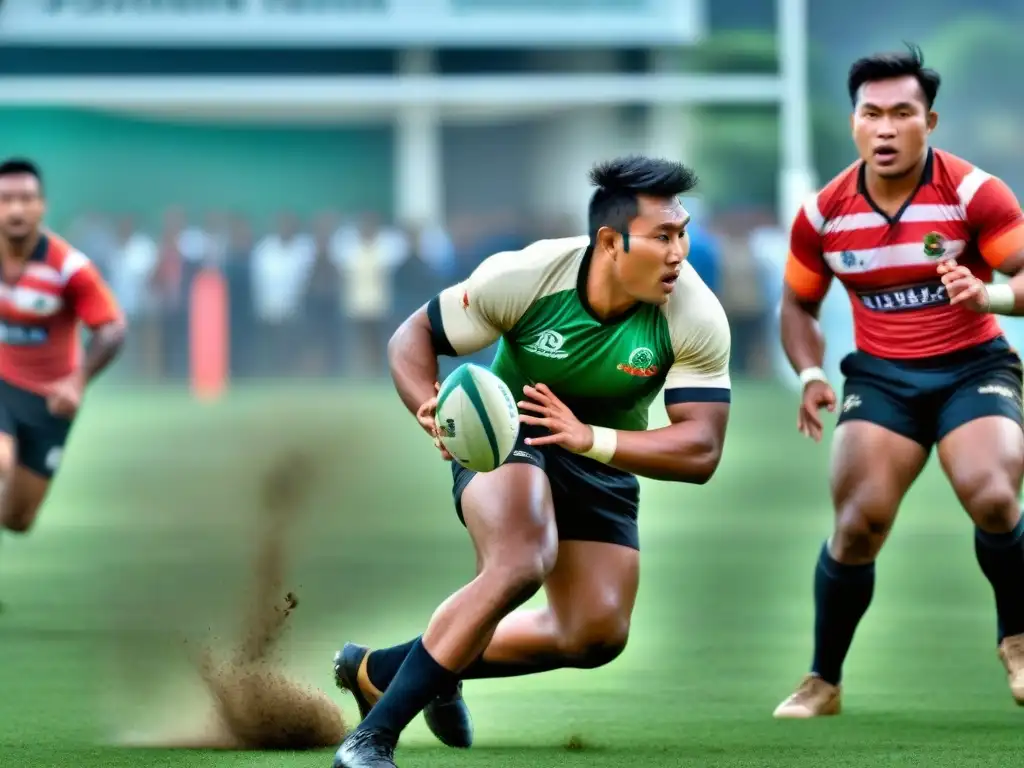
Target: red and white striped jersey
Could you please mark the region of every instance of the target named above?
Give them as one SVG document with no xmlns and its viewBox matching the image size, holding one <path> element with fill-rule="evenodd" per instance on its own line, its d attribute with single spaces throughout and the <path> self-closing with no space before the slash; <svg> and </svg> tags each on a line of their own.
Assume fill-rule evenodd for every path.
<svg viewBox="0 0 1024 768">
<path fill-rule="evenodd" d="M 0 281 L 0 380 L 39 394 L 46 394 L 52 384 L 72 373 L 80 363 L 79 322 L 93 329 L 120 318 L 119 306 L 98 271 L 86 256 L 58 237 L 48 233 L 41 238 L 19 278 L 13 282 Z"/>
<path fill-rule="evenodd" d="M 865 164 L 855 162 L 805 203 L 793 221 L 785 277 L 788 286 L 803 299 L 813 302 L 825 297 L 833 277 L 837 277 L 848 292 L 852 305 L 857 349 L 893 360 L 932 357 L 980 344 L 1002 335 L 996 317 L 950 305 L 937 271 L 937 263 L 954 258 L 986 283 L 1007 258 L 1024 250 L 1024 215 L 1013 192 L 998 178 L 949 153 L 931 149 L 918 188 L 899 212 L 891 218 L 877 208 L 866 193 Z"/>
</svg>

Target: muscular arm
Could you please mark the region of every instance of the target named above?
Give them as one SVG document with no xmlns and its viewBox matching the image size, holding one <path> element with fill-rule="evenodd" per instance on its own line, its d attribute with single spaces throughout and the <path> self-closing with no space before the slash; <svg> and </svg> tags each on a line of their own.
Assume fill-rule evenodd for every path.
<svg viewBox="0 0 1024 768">
<path fill-rule="evenodd" d="M 415 414 L 421 405 L 435 395 L 434 385 L 438 377 L 438 353 L 435 349 L 426 305 L 412 315 L 395 331 L 388 344 L 388 358 L 391 375 L 400 398 L 410 412 Z"/>
<path fill-rule="evenodd" d="M 68 298 L 78 319 L 90 329 L 92 336 L 86 350 L 85 359 L 79 374 L 84 383 L 89 383 L 110 365 L 122 349 L 127 333 L 127 323 L 115 298 L 100 274 L 84 255 L 74 252 L 68 256 L 65 267 L 72 271 L 66 287 Z"/>
<path fill-rule="evenodd" d="M 618 431 L 615 453 L 610 465 L 622 470 L 653 479 L 698 484 L 703 484 L 709 481 L 718 467 L 723 450 L 729 413 L 729 404 L 718 402 L 691 402 L 666 406 L 671 425 L 662 428 L 645 431 Z"/>
<path fill-rule="evenodd" d="M 127 323 L 121 318 L 110 321 L 92 329 L 92 337 L 87 347 L 82 371 L 85 382 L 90 382 L 104 370 L 115 359 L 122 349 L 127 333 Z"/>
<path fill-rule="evenodd" d="M 1000 302 L 994 301 L 990 312 L 1011 316 L 1024 316 L 1024 215 L 1014 194 L 1002 180 L 975 169 L 962 186 L 971 188 L 969 181 L 975 177 L 981 182 L 967 201 L 966 209 L 968 221 L 976 233 L 979 249 L 983 258 L 993 268 L 1011 278 L 1007 285 L 990 286 L 997 297 L 999 291 L 1012 291 L 1012 300 L 1005 302 L 1006 306 L 997 306 Z"/>
<path fill-rule="evenodd" d="M 801 209 L 795 218 L 790 231 L 790 249 L 786 263 L 780 315 L 781 343 L 791 364 L 798 373 L 809 368 L 820 368 L 824 360 L 824 340 L 818 321 L 821 304 L 831 284 L 832 274 L 823 257 L 820 235 L 813 222 L 820 222 L 822 216 L 817 211 L 816 198 L 811 198 Z"/>
<path fill-rule="evenodd" d="M 798 373 L 809 368 L 822 367 L 824 359 L 824 337 L 819 326 L 820 301 L 801 299 L 787 283 L 783 289 L 780 317 L 780 329 L 783 348 L 793 368 Z"/>
<path fill-rule="evenodd" d="M 517 264 L 517 255 L 512 254 L 495 254 L 487 259 L 463 282 L 445 289 L 406 320 L 393 335 L 388 344 L 389 365 L 394 383 L 401 399 L 409 411 L 415 415 L 421 406 L 435 395 L 434 383 L 438 380 L 438 355 L 454 357 L 468 355 L 487 347 L 496 341 L 504 330 L 514 324 L 516 308 L 522 302 L 516 291 L 515 278 L 509 279 L 510 265 Z"/>
</svg>

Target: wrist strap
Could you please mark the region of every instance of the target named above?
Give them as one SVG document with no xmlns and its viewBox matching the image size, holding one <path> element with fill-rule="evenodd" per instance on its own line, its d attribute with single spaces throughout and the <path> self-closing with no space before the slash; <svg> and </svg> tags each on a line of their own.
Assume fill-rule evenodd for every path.
<svg viewBox="0 0 1024 768">
<path fill-rule="evenodd" d="M 1012 286 L 1006 283 L 992 284 L 986 286 L 986 293 L 988 301 L 988 313 L 1006 315 L 1010 314 L 1015 310 L 1016 300 Z"/>
<path fill-rule="evenodd" d="M 799 374 L 800 383 L 805 387 L 812 381 L 820 381 L 827 384 L 828 380 L 826 373 L 821 367 L 811 367 L 803 369 Z"/>
<path fill-rule="evenodd" d="M 610 463 L 614 456 L 617 445 L 617 434 L 616 430 L 597 426 L 591 426 L 593 433 L 593 443 L 592 447 L 581 455 L 606 464 Z"/>
</svg>

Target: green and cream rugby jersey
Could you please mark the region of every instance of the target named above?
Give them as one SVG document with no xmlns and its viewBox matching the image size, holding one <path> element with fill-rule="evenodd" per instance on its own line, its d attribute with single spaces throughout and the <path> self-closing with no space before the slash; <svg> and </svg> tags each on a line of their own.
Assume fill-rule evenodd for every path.
<svg viewBox="0 0 1024 768">
<path fill-rule="evenodd" d="M 545 384 L 585 423 L 623 430 L 646 430 L 649 406 L 664 387 L 666 405 L 685 402 L 730 402 L 729 362 L 731 339 L 727 318 L 721 304 L 689 264 L 684 263 L 674 290 L 664 305 L 639 304 L 623 315 L 602 322 L 587 302 L 585 287 L 591 259 L 588 236 L 539 241 L 519 251 L 498 253 L 484 260 L 467 279 L 442 291 L 427 306 L 436 351 L 443 355 L 468 355 L 500 341 L 490 369 L 510 387 L 514 397 L 521 398 L 524 385 Z"/>
</svg>

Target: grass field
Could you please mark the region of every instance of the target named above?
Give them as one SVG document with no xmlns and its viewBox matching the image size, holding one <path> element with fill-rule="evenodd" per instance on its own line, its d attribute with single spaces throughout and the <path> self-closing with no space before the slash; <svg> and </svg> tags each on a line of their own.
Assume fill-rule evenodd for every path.
<svg viewBox="0 0 1024 768">
<path fill-rule="evenodd" d="M 0 766 L 282 766 L 330 766 L 331 752 L 281 754 L 144 750 L 107 746 L 125 732 L 200 717 L 201 693 L 180 649 L 180 635 L 228 637 L 244 605 L 259 477 L 274 455 L 296 445 L 312 449 L 323 465 L 314 500 L 290 542 L 292 581 L 302 601 L 286 639 L 287 663 L 298 677 L 331 692 L 330 658 L 345 638 L 377 645 L 403 641 L 421 630 L 436 604 L 472 575 L 472 551 L 450 505 L 450 475 L 387 388 L 300 386 L 243 390 L 216 406 L 196 406 L 183 393 L 110 389 L 94 394 L 73 437 L 63 471 L 33 535 L 0 544 Z M 645 484 L 642 497 L 643 574 L 632 639 L 626 653 L 608 668 L 466 685 L 477 728 L 477 747 L 460 754 L 435 745 L 419 719 L 407 733 L 397 757 L 403 768 L 454 766 L 808 766 L 1012 766 L 1024 745 L 1024 713 L 1013 705 L 995 654 L 992 596 L 974 561 L 970 526 L 933 464 L 913 491 L 879 566 L 879 586 L 847 667 L 845 715 L 824 722 L 774 722 L 770 712 L 805 672 L 810 653 L 812 568 L 830 520 L 826 482 L 827 448 L 800 439 L 793 428 L 795 404 L 787 394 L 748 385 L 737 390 L 724 464 L 708 487 Z M 348 717 L 355 715 L 351 699 L 336 695 Z M 573 737 L 583 750 L 564 748 Z"/>
</svg>

